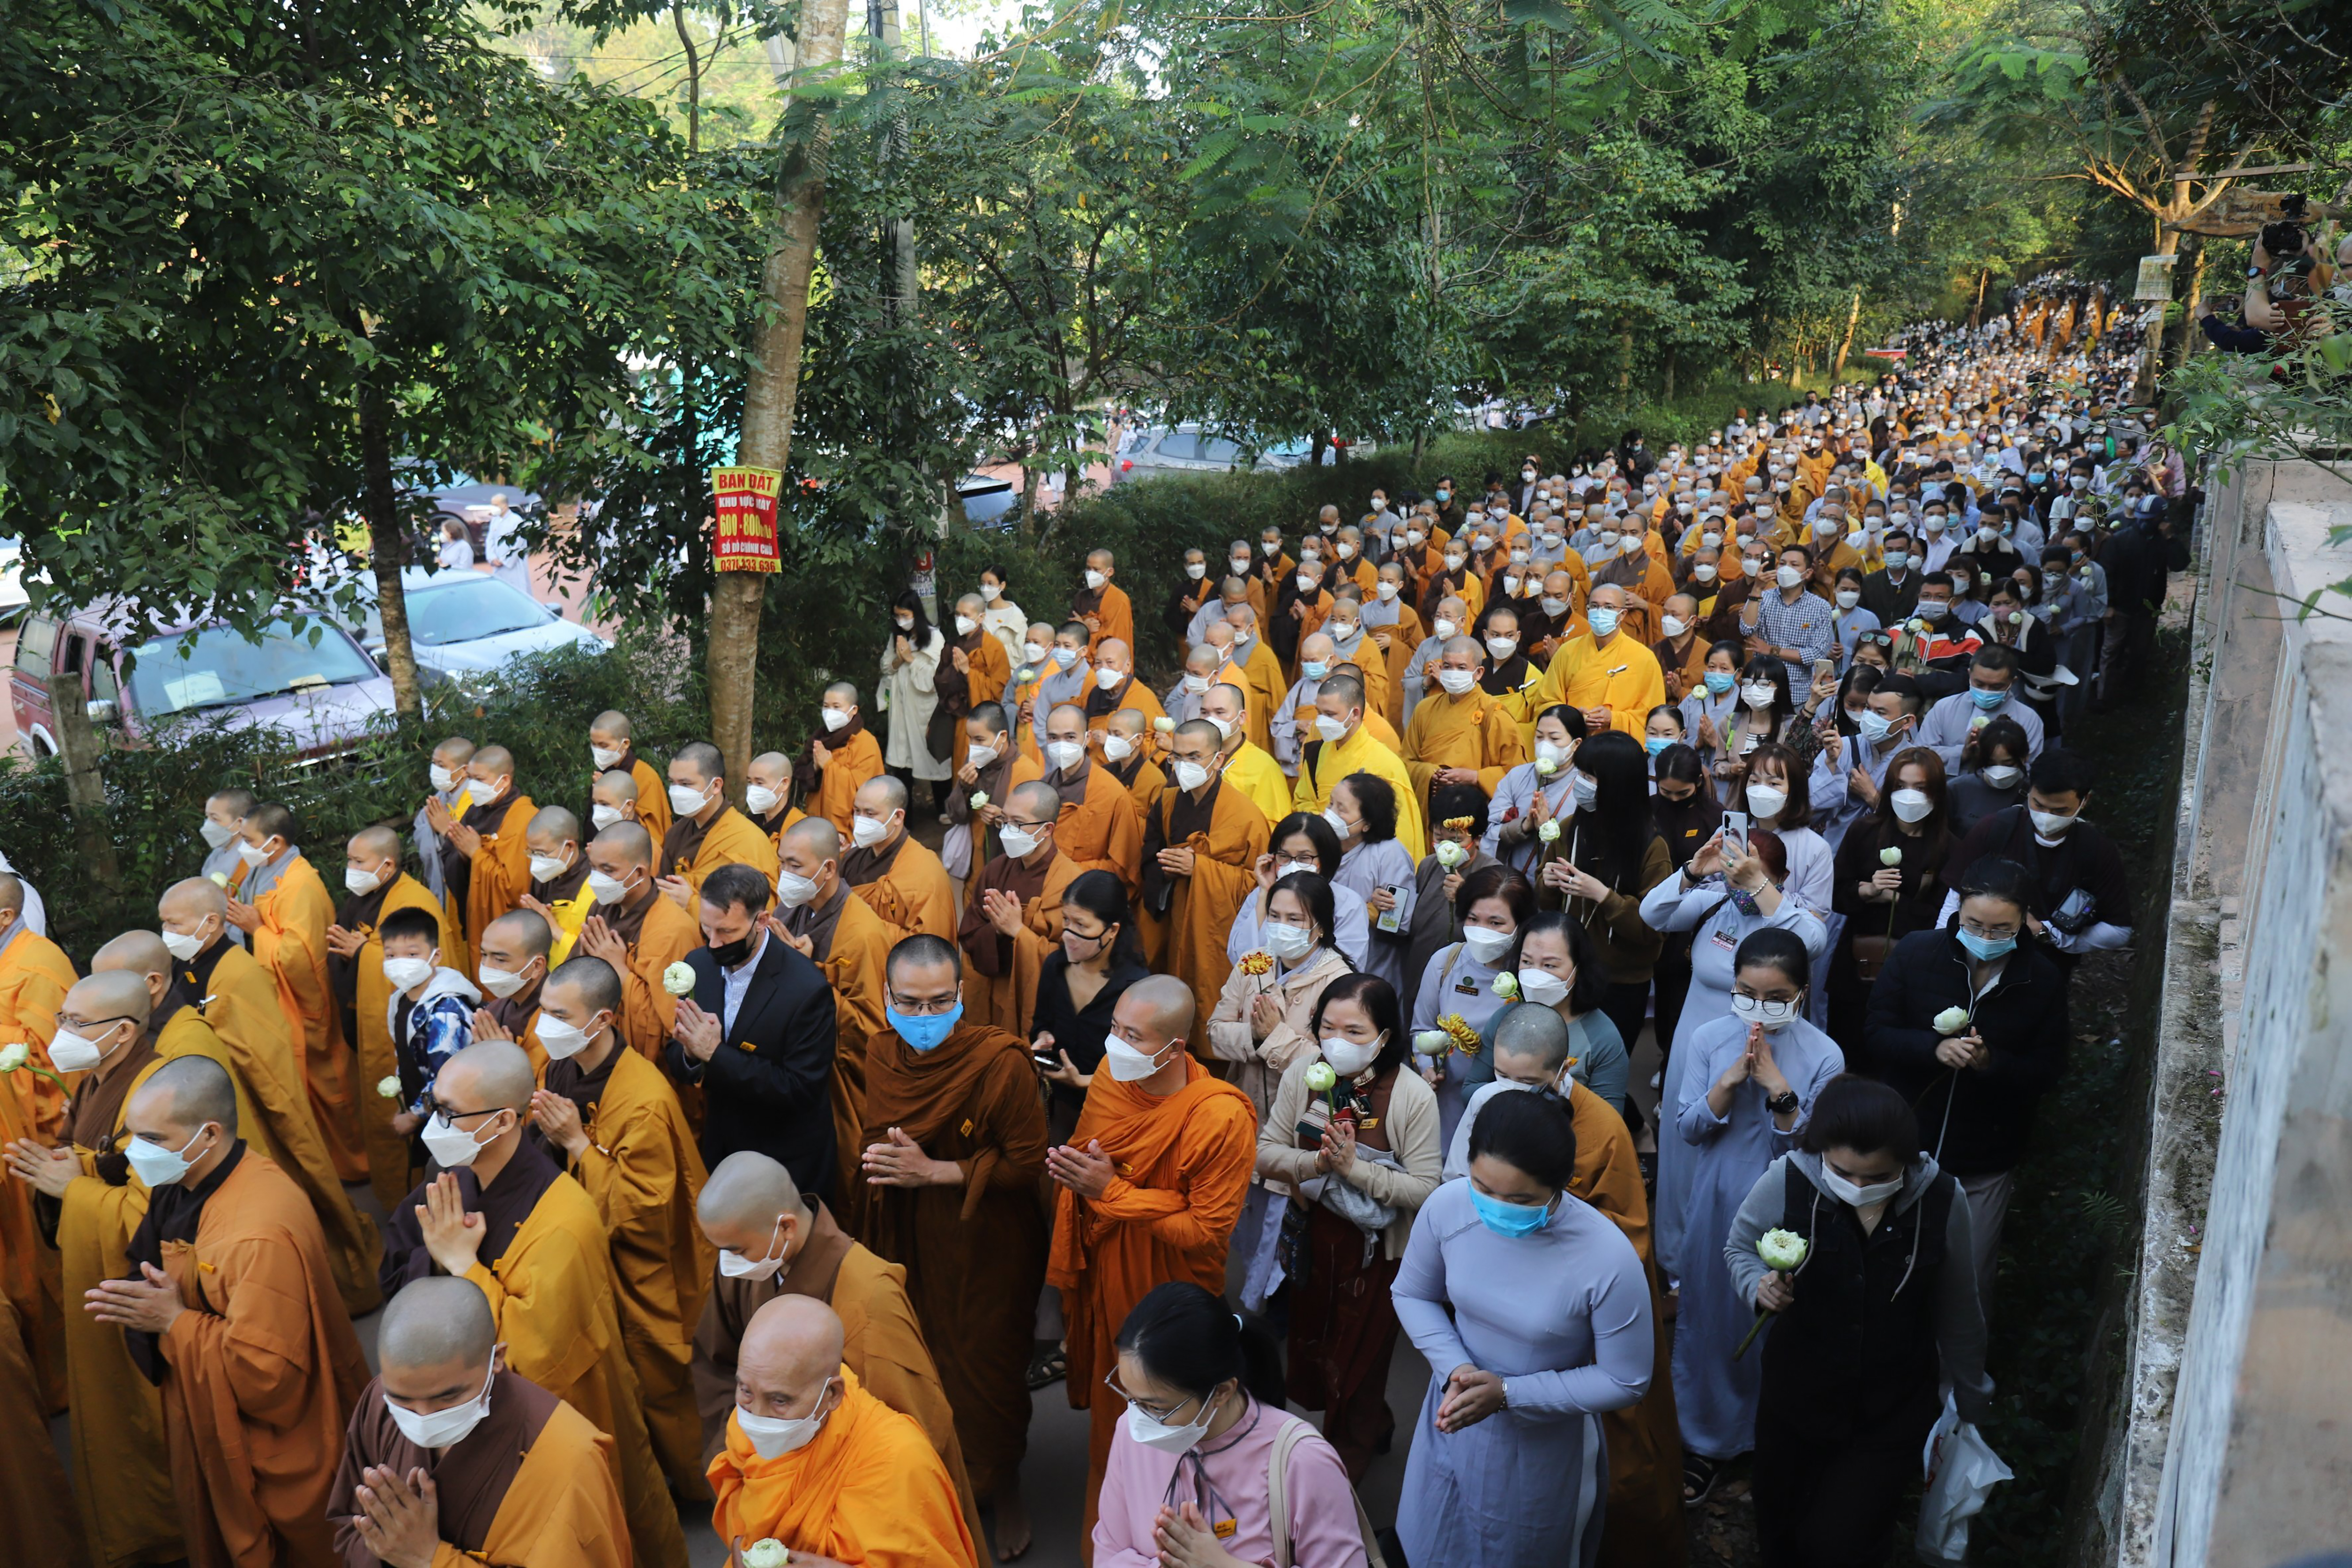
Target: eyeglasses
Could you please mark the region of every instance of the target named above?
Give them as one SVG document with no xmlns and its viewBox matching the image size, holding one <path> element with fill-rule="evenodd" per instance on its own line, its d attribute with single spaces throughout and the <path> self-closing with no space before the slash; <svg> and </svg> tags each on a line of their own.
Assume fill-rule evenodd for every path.
<svg viewBox="0 0 2352 1568">
<path fill-rule="evenodd" d="M 1173 1420 L 1174 1415 L 1190 1405 L 1204 1406 L 1210 1395 L 1198 1395 L 1171 1404 L 1164 1402 L 1157 1404 L 1136 1397 L 1122 1388 L 1115 1371 L 1105 1373 L 1103 1385 L 1119 1398 L 1164 1425 L 1174 1426 L 1182 1424 Z"/>
<path fill-rule="evenodd" d="M 2021 928 L 2021 923 L 1999 926 L 1989 926 L 1981 922 L 1963 918 L 1960 922 L 1961 929 L 1983 940 L 1995 942 L 2015 938 Z"/>
<path fill-rule="evenodd" d="M 908 1016 L 939 1016 L 950 1012 L 958 1004 L 961 994 L 954 993 L 929 998 L 908 999 L 891 990 L 888 994 L 892 1006 Z"/>
</svg>

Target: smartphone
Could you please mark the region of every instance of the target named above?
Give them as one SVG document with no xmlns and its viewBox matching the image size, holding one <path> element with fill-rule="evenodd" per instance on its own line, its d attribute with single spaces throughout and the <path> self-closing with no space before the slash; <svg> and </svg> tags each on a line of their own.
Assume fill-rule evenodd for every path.
<svg viewBox="0 0 2352 1568">
<path fill-rule="evenodd" d="M 1837 667 L 1833 658 L 1824 657 L 1816 659 L 1812 666 L 1812 679 L 1815 684 L 1833 683 L 1836 678 Z"/>
<path fill-rule="evenodd" d="M 1748 813 L 1727 810 L 1723 816 L 1723 855 L 1727 861 L 1746 857 L 1749 822 Z"/>
</svg>

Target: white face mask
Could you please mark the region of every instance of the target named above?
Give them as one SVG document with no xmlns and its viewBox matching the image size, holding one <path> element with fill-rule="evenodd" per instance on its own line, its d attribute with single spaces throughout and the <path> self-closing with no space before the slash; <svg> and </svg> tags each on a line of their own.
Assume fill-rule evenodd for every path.
<svg viewBox="0 0 2352 1568">
<path fill-rule="evenodd" d="M 1433 634 L 1441 642 L 1451 638 L 1458 629 L 1456 622 L 1441 617 L 1433 621 Z"/>
<path fill-rule="evenodd" d="M 1108 580 L 1105 574 L 1099 571 L 1089 569 L 1085 572 L 1085 580 L 1087 587 L 1091 590 L 1100 590 Z"/>
<path fill-rule="evenodd" d="M 967 749 L 968 764 L 976 769 L 982 769 L 992 766 L 997 759 L 997 753 L 992 746 L 977 743 L 969 743 Z"/>
<path fill-rule="evenodd" d="M 977 629 L 978 622 L 970 616 L 959 614 L 954 616 L 954 626 L 960 637 L 969 637 Z M 1199 568 L 1193 568 L 1194 574 L 1199 575 Z"/>
<path fill-rule="evenodd" d="M 167 950 L 175 960 L 184 963 L 191 961 L 202 951 L 205 940 L 201 924 L 196 933 L 179 933 L 165 930 L 159 934 Z"/>
<path fill-rule="evenodd" d="M 1464 944 L 1470 957 L 1482 965 L 1492 967 L 1501 960 L 1515 940 L 1516 933 L 1502 931 L 1481 926 L 1465 926 L 1464 931 Z"/>
<path fill-rule="evenodd" d="M 1228 742 L 1232 741 L 1240 727 L 1240 720 L 1229 720 L 1218 716 L 1204 713 L 1203 717 L 1217 727 L 1223 740 Z"/>
<path fill-rule="evenodd" d="M 526 983 L 521 974 L 488 965 L 482 965 L 478 970 L 478 978 L 484 989 L 496 998 L 505 999 L 519 992 Z"/>
<path fill-rule="evenodd" d="M 1286 962 L 1292 962 L 1307 953 L 1312 946 L 1312 934 L 1308 928 L 1288 921 L 1269 920 L 1262 926 L 1261 938 L 1270 954 Z"/>
<path fill-rule="evenodd" d="M 1108 733 L 1103 743 L 1103 750 L 1106 760 L 1114 763 L 1126 760 L 1134 752 L 1135 742 L 1126 736 L 1116 733 Z"/>
<path fill-rule="evenodd" d="M 1858 590 L 1849 589 L 1841 589 L 1836 595 L 1836 604 L 1841 610 L 1851 610 L 1857 605 L 1861 595 Z"/>
<path fill-rule="evenodd" d="M 984 600 L 991 604 L 996 603 L 1002 596 L 1003 589 L 1001 585 L 983 583 L 979 590 Z"/>
<path fill-rule="evenodd" d="M 776 1250 L 774 1255 L 753 1258 L 736 1251 L 721 1248 L 718 1254 L 718 1267 L 720 1276 L 730 1279 L 764 1279 L 772 1277 L 782 1267 L 785 1258 L 782 1249 Z M 775 1248 L 782 1224 L 781 1215 L 769 1238 L 768 1247 Z"/>
<path fill-rule="evenodd" d="M 1190 1451 L 1204 1437 L 1213 1420 L 1213 1400 L 1203 1402 L 1196 1421 L 1182 1425 L 1170 1425 L 1153 1417 L 1131 1401 L 1124 1417 L 1129 1436 L 1139 1444 L 1168 1453 L 1181 1455 Z"/>
<path fill-rule="evenodd" d="M 362 897 L 372 893 L 385 880 L 380 873 L 347 865 L 344 874 L 345 886 L 352 895 Z"/>
<path fill-rule="evenodd" d="M 1024 859 L 1038 849 L 1041 840 L 1036 835 L 1016 826 L 1007 825 L 1000 829 L 1000 842 L 1004 853 L 1017 859 Z"/>
<path fill-rule="evenodd" d="M 612 770 L 624 754 L 622 750 L 595 745 L 593 741 L 590 747 L 593 762 L 599 772 Z"/>
<path fill-rule="evenodd" d="M 256 846 L 248 842 L 239 842 L 236 851 L 243 862 L 250 868 L 258 868 L 267 864 L 271 856 L 266 846 Z"/>
<path fill-rule="evenodd" d="M 1759 819 L 1775 818 L 1787 804 L 1788 796 L 1786 791 L 1761 784 L 1752 784 L 1747 786 L 1745 795 L 1750 812 Z"/>
<path fill-rule="evenodd" d="M 1400 590 L 1400 584 L 1383 579 L 1376 584 L 1376 595 L 1383 602 L 1391 601 L 1396 598 Z"/>
<path fill-rule="evenodd" d="M 1822 1184 L 1830 1195 L 1841 1202 L 1857 1208 L 1882 1203 L 1899 1194 L 1906 1184 L 1902 1176 L 1888 1182 L 1859 1185 L 1832 1171 L 1824 1164 L 1822 1169 Z"/>
<path fill-rule="evenodd" d="M 480 1394 L 473 1400 L 425 1415 L 411 1411 L 394 1402 L 388 1394 L 383 1395 L 385 1407 L 404 1438 L 421 1448 L 440 1449 L 453 1447 L 470 1434 L 488 1414 L 495 1370 L 487 1376 Z"/>
<path fill-rule="evenodd" d="M 1442 668 L 1438 673 L 1438 681 L 1443 689 L 1451 695 L 1458 697 L 1465 694 L 1473 688 L 1477 679 L 1477 672 L 1474 670 Z"/>
<path fill-rule="evenodd" d="M 592 805 L 591 814 L 592 823 L 599 832 L 614 825 L 624 819 L 621 808 L 602 804 Z"/>
<path fill-rule="evenodd" d="M 1097 688 L 1106 692 L 1113 690 L 1126 679 L 1125 672 L 1106 668 L 1098 668 L 1094 674 Z"/>
<path fill-rule="evenodd" d="M 1174 778 L 1179 788 L 1187 791 L 1198 790 L 1207 783 L 1212 775 L 1210 767 L 1189 760 L 1178 760 L 1173 764 Z"/>
<path fill-rule="evenodd" d="M 1147 1053 L 1130 1045 L 1113 1031 L 1106 1036 L 1104 1066 L 1118 1082 L 1137 1082 L 1150 1078 L 1165 1065 L 1160 1055 Z"/>
<path fill-rule="evenodd" d="M 446 795 L 458 784 L 458 776 L 449 769 L 438 763 L 431 763 L 428 770 L 432 788 L 437 793 Z M 219 847 L 220 844 L 215 844 L 214 847 Z"/>
<path fill-rule="evenodd" d="M 853 714 L 845 710 L 833 708 L 825 708 L 821 710 L 821 721 L 828 732 L 836 732 L 850 722 Z"/>
<path fill-rule="evenodd" d="M 1316 721 L 1318 732 L 1321 739 L 1328 743 L 1337 743 L 1344 738 L 1348 731 L 1347 721 L 1318 713 Z"/>
<path fill-rule="evenodd" d="M 1735 993 L 1731 998 L 1732 1015 L 1747 1024 L 1760 1024 L 1769 1033 L 1783 1028 L 1797 1017 L 1800 1003 L 1796 1001 L 1769 1001 Z"/>
<path fill-rule="evenodd" d="M 1517 646 L 1517 638 L 1496 636 L 1490 636 L 1485 639 L 1485 646 L 1491 658 L 1498 661 L 1507 660 L 1513 656 Z"/>
<path fill-rule="evenodd" d="M 1066 773 L 1076 768 L 1085 757 L 1085 748 L 1082 742 L 1067 741 L 1052 741 L 1044 747 L 1047 758 L 1056 772 Z"/>
<path fill-rule="evenodd" d="M 755 1415 L 738 1407 L 733 1413 L 739 1427 L 761 1459 L 773 1459 L 803 1447 L 816 1436 L 824 1423 L 824 1417 L 814 1414 L 800 1418 L 773 1418 Z M 823 1405 L 825 1392 L 821 1389 L 817 1401 L 818 1407 Z"/>
<path fill-rule="evenodd" d="M 781 795 L 771 787 L 752 782 L 746 786 L 746 805 L 755 816 L 765 816 L 772 813 L 782 802 Z"/>
<path fill-rule="evenodd" d="M 494 803 L 499 797 L 500 791 L 499 782 L 495 780 L 468 779 L 467 788 L 469 797 L 476 805 L 486 806 Z"/>
<path fill-rule="evenodd" d="M 1370 1043 L 1360 1043 L 1338 1037 L 1324 1038 L 1320 1043 L 1323 1058 L 1341 1079 L 1352 1079 L 1365 1070 L 1377 1057 L 1387 1037 L 1384 1031 L 1381 1038 Z"/>
<path fill-rule="evenodd" d="M 422 1130 L 421 1138 L 434 1161 L 445 1170 L 469 1166 L 478 1156 L 486 1140 L 454 1125 L 445 1112 L 436 1112 Z M 491 1133 L 492 1139 L 500 1134 Z"/>
<path fill-rule="evenodd" d="M 198 826 L 201 837 L 209 848 L 215 851 L 226 847 L 236 835 L 236 829 L 215 821 L 208 816 L 200 819 Z"/>
<path fill-rule="evenodd" d="M 890 822 L 858 814 L 852 816 L 851 836 L 855 846 L 863 848 L 874 848 L 888 837 L 893 829 Z"/>
<path fill-rule="evenodd" d="M 436 972 L 438 953 L 430 959 L 407 956 L 383 958 L 382 968 L 386 983 L 395 991 L 405 993 L 424 984 Z"/>
<path fill-rule="evenodd" d="M 2014 786 L 2022 775 L 2022 768 L 2011 764 L 1992 764 L 1979 768 L 1979 775 L 1985 783 L 1994 788 L 2005 790 Z"/>
<path fill-rule="evenodd" d="M 1516 974 L 1520 998 L 1536 1005 L 1555 1006 L 1567 999 L 1570 991 L 1570 983 L 1547 971 L 1522 966 Z"/>
<path fill-rule="evenodd" d="M 535 1024 L 538 1039 L 551 1059 L 566 1059 L 576 1055 L 589 1045 L 597 1030 L 580 1028 L 542 1011 Z"/>
<path fill-rule="evenodd" d="M 540 883 L 551 883 L 565 873 L 572 862 L 561 856 L 535 854 L 529 855 L 529 867 L 531 878 Z"/>
<path fill-rule="evenodd" d="M 2053 839 L 2062 837 L 2074 826 L 2078 818 L 2073 815 L 2045 812 L 2029 808 L 2029 815 L 2035 831 L 2042 837 Z"/>
<path fill-rule="evenodd" d="M 1780 588 L 1785 590 L 1797 588 L 1803 583 L 1805 574 L 1801 569 L 1789 565 L 1782 565 L 1775 572 L 1775 581 Z"/>
<path fill-rule="evenodd" d="M 1681 637 L 1689 628 L 1689 623 L 1682 618 L 1671 616 L 1665 616 L 1661 618 L 1664 636 L 1670 638 Z"/>
<path fill-rule="evenodd" d="M 621 880 L 592 868 L 585 878 L 585 886 L 598 905 L 609 905 L 621 900 L 627 892 L 627 885 Z"/>
<path fill-rule="evenodd" d="M 132 1172 L 152 1190 L 179 1182 L 187 1174 L 194 1163 L 188 1152 L 205 1132 L 200 1127 L 190 1137 L 187 1142 L 175 1151 L 134 1136 L 121 1148 Z"/>
<path fill-rule="evenodd" d="M 113 1046 L 101 1047 L 95 1040 L 68 1028 L 61 1024 L 57 1028 L 47 1048 L 51 1063 L 59 1072 L 79 1072 L 93 1068 L 121 1047 L 121 1041 Z M 108 1029 L 110 1033 L 116 1026 L 110 1023 Z"/>
<path fill-rule="evenodd" d="M 1926 792 L 1913 789 L 1899 789 L 1893 792 L 1891 799 L 1892 808 L 1898 820 L 1906 824 L 1918 823 L 1933 811 L 1933 801 Z"/>
<path fill-rule="evenodd" d="M 1769 709 L 1773 704 L 1777 695 L 1777 688 L 1770 682 L 1759 681 L 1746 685 L 1741 689 L 1742 700 L 1752 709 L 1761 710 Z"/>
<path fill-rule="evenodd" d="M 710 785 L 700 788 L 674 784 L 667 786 L 667 795 L 674 814 L 681 818 L 693 816 L 709 804 L 711 797 Z"/>
</svg>

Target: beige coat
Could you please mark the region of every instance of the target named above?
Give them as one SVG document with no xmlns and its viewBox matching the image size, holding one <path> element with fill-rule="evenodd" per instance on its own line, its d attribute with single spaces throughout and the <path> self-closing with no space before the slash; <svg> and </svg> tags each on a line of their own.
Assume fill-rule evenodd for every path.
<svg viewBox="0 0 2352 1568">
<path fill-rule="evenodd" d="M 1315 1060 L 1320 1053 L 1310 1026 L 1314 1011 L 1325 987 L 1352 968 L 1336 950 L 1327 946 L 1315 949 L 1307 963 L 1284 974 L 1277 967 L 1261 974 L 1249 974 L 1249 955 L 1231 969 L 1208 1026 L 1209 1046 L 1213 1058 L 1238 1065 L 1231 1079 L 1249 1095 L 1263 1125 L 1277 1080 L 1296 1062 Z M 1254 1040 L 1250 1014 L 1255 996 L 1269 992 L 1278 996 L 1284 1015 L 1263 1042 Z"/>
<path fill-rule="evenodd" d="M 1435 1096 L 1409 1057 L 1395 1074 L 1388 1107 L 1386 1130 L 1391 1152 L 1402 1171 L 1367 1158 L 1357 1159 L 1343 1178 L 1378 1201 L 1397 1210 L 1397 1218 L 1383 1231 L 1383 1258 L 1402 1258 L 1418 1209 L 1439 1184 L 1442 1167 L 1439 1111 Z M 1297 1184 L 1317 1175 L 1315 1152 L 1297 1147 L 1297 1124 L 1307 1105 L 1306 1068 L 1319 1058 L 1319 1052 L 1301 1058 L 1285 1071 L 1260 1127 L 1256 1174 L 1274 1194 L 1296 1194 Z"/>
</svg>

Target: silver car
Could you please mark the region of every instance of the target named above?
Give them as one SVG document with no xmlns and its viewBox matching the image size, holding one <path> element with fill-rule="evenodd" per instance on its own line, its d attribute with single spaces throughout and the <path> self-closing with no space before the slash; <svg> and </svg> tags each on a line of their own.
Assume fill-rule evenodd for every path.
<svg viewBox="0 0 2352 1568">
<path fill-rule="evenodd" d="M 428 681 L 496 669 L 519 658 L 577 645 L 602 653 L 608 646 L 604 638 L 496 577 L 474 571 L 429 571 L 410 566 L 402 573 L 414 657 Z M 365 621 L 352 629 L 371 653 L 382 660 L 384 642 L 373 574 L 359 577 L 360 593 L 368 605 Z"/>
</svg>

